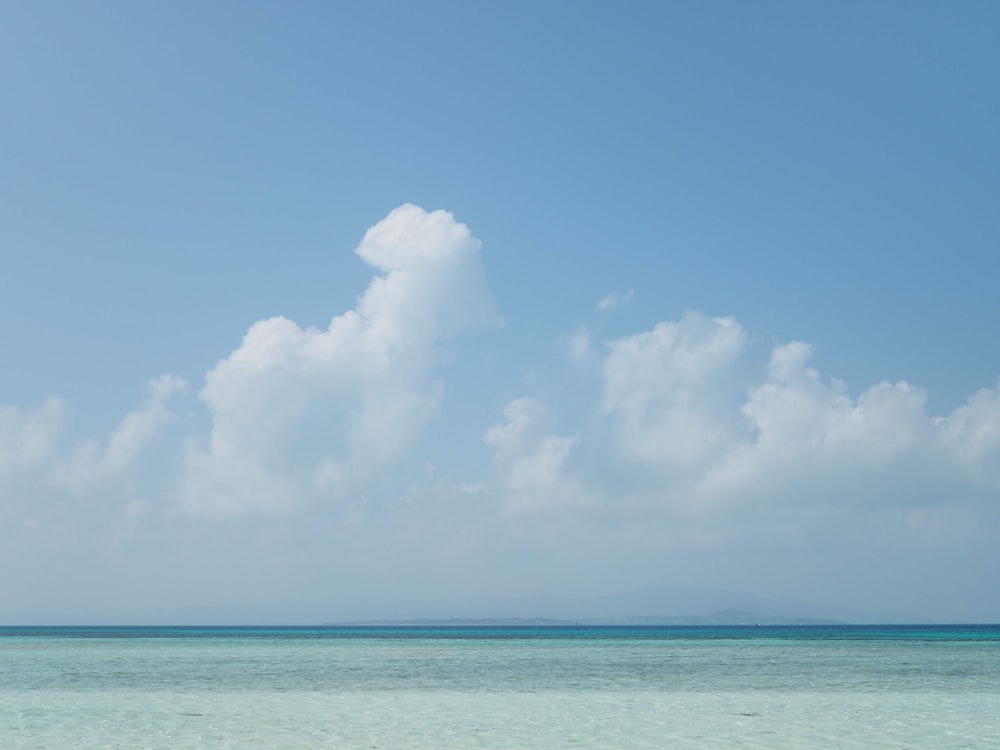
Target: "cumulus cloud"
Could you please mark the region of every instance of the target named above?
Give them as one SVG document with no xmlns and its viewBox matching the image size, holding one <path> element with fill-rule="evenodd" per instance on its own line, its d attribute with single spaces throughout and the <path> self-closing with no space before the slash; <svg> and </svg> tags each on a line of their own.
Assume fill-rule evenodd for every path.
<svg viewBox="0 0 1000 750">
<path fill-rule="evenodd" d="M 521 514 L 586 507 L 599 510 L 602 524 L 664 523 L 705 524 L 767 510 L 798 514 L 798 525 L 807 514 L 897 512 L 899 525 L 927 532 L 944 517 L 933 508 L 992 502 L 1000 488 L 1000 388 L 981 390 L 948 415 L 929 415 L 926 391 L 908 382 L 879 382 L 853 395 L 844 382 L 824 376 L 810 364 L 815 349 L 803 341 L 774 345 L 768 361 L 757 361 L 758 353 L 747 346 L 749 335 L 736 319 L 689 311 L 677 321 L 662 321 L 650 329 L 595 345 L 583 328 L 564 341 L 571 361 L 591 361 L 601 389 L 597 403 L 589 405 L 593 417 L 579 434 L 564 437 L 555 431 L 557 416 L 545 403 L 528 398 L 514 400 L 505 407 L 502 420 L 487 431 L 483 439 L 495 449 L 494 464 L 501 469 L 507 511 Z"/>
<path fill-rule="evenodd" d="M 932 459 L 930 436 L 933 425 L 925 410 L 925 392 L 905 382 L 875 384 L 855 399 L 848 394 L 845 384 L 833 379 L 825 383 L 818 372 L 807 365 L 813 349 L 800 341 L 774 347 L 765 382 L 750 386 L 741 412 L 752 433 L 748 439 L 734 446 L 705 477 L 702 486 L 707 496 L 728 499 L 768 497 L 771 502 L 807 504 L 818 502 L 856 503 L 873 494 L 902 496 L 897 501 L 905 502 L 913 492 L 906 462 Z"/>
<path fill-rule="evenodd" d="M 710 318 L 690 311 L 680 321 L 659 323 L 654 329 L 609 342 L 601 371 L 602 394 L 599 409 L 607 424 L 615 462 L 649 469 L 646 496 L 651 504 L 698 509 L 758 505 L 806 508 L 818 504 L 916 507 L 988 497 L 1000 487 L 1000 394 L 997 389 L 983 389 L 949 415 L 934 418 L 926 410 L 926 392 L 908 382 L 877 383 L 852 398 L 843 382 L 824 378 L 808 364 L 814 349 L 804 342 L 784 343 L 773 348 L 765 379 L 755 382 L 743 328 L 733 318 Z"/>
<path fill-rule="evenodd" d="M 739 427 L 738 416 L 732 412 L 732 384 L 736 365 L 745 345 L 746 334 L 734 318 L 708 318 L 697 312 L 688 312 L 679 322 L 661 322 L 654 329 L 610 342 L 602 368 L 602 392 L 600 409 L 611 421 L 616 452 L 622 460 L 670 466 L 680 469 L 696 468 L 714 459 L 730 446 Z"/>
<path fill-rule="evenodd" d="M 847 393 L 844 384 L 834 380 L 824 382 L 817 371 L 806 365 L 812 349 L 801 342 L 776 347 L 772 355 L 767 382 L 751 388 L 742 412 L 753 431 L 753 438 L 737 447 L 705 479 L 704 488 L 709 496 L 768 498 L 785 503 L 920 507 L 985 498 L 1000 487 L 1000 445 L 989 437 L 1000 425 L 996 390 L 981 390 L 947 417 L 931 417 L 926 410 L 926 392 L 906 382 L 881 382 L 866 389 L 855 399 Z"/>
<path fill-rule="evenodd" d="M 310 497 L 341 498 L 359 489 L 379 469 L 394 462 L 410 448 L 437 411 L 443 390 L 433 371 L 457 333 L 473 327 L 493 324 L 498 320 L 482 266 L 479 241 L 449 213 L 406 204 L 369 229 L 355 252 L 377 272 L 355 308 L 333 318 L 327 329 L 303 328 L 282 316 L 260 321 L 250 327 L 240 346 L 210 371 L 200 395 L 211 411 L 212 425 L 208 439 L 190 444 L 181 491 L 182 506 L 191 513 L 212 515 L 289 508 Z"/>
<path fill-rule="evenodd" d="M 285 598 L 291 585 L 305 598 L 329 593 L 327 571 L 365 561 L 365 578 L 351 577 L 359 591 L 442 593 L 457 581 L 478 593 L 489 576 L 497 585 L 520 588 L 527 570 L 545 570 L 551 584 L 584 579 L 609 590 L 704 575 L 696 584 L 750 585 L 773 576 L 799 579 L 804 592 L 820 581 L 860 580 L 873 561 L 897 566 L 888 581 L 905 587 L 928 550 L 949 552 L 953 570 L 968 576 L 989 567 L 962 561 L 993 560 L 1000 513 L 1000 384 L 980 390 L 948 414 L 929 414 L 925 390 L 908 382 L 882 382 L 855 390 L 813 367 L 813 346 L 795 340 L 758 352 L 736 318 L 691 313 L 606 342 L 584 327 L 559 342 L 576 367 L 568 382 L 532 382 L 547 400 L 527 397 L 507 401 L 494 425 L 475 421 L 475 408 L 433 436 L 462 444 L 460 450 L 424 455 L 417 449 L 445 394 L 438 372 L 463 331 L 497 322 L 476 239 L 448 213 L 404 205 L 368 230 L 355 252 L 373 271 L 373 278 L 353 307 L 334 316 L 325 328 L 304 327 L 282 316 L 251 324 L 239 345 L 207 373 L 199 395 L 210 422 L 198 432 L 196 416 L 169 430 L 184 381 L 167 374 L 148 383 L 146 398 L 105 436 L 81 441 L 67 434 L 69 408 L 55 397 L 33 408 L 0 407 L 0 562 L 21 567 L 48 564 L 52 581 L 62 581 L 67 560 L 99 560 L 86 569 L 93 582 L 102 558 L 117 572 L 123 559 L 176 584 L 179 602 L 198 588 L 206 601 L 237 583 L 249 597 Z M 609 312 L 627 301 L 629 295 L 609 295 L 598 307 Z M 791 561 L 812 566 L 785 575 Z M 223 527 L 202 519 L 236 517 Z"/>
<path fill-rule="evenodd" d="M 128 469 L 161 429 L 176 417 L 169 407 L 169 401 L 177 394 L 185 390 L 186 384 L 183 379 L 169 374 L 165 374 L 150 381 L 146 386 L 147 398 L 139 407 L 126 415 L 105 441 L 88 440 L 80 444 L 54 468 L 51 480 L 54 485 L 78 491 L 93 482 L 108 479 Z"/>
<path fill-rule="evenodd" d="M 176 376 L 165 374 L 150 381 L 146 386 L 147 396 L 141 405 L 127 414 L 104 440 L 90 439 L 67 445 L 66 431 L 69 423 L 69 407 L 63 400 L 53 397 L 48 398 L 35 410 L 22 410 L 12 407 L 0 407 L 0 476 L 32 473 L 45 485 L 78 492 L 96 481 L 110 478 L 127 470 L 163 427 L 176 417 L 169 407 L 170 400 L 186 388 L 185 382 Z"/>
<path fill-rule="evenodd" d="M 591 500 L 578 478 L 569 471 L 567 465 L 571 453 L 578 440 L 578 436 L 563 436 L 551 432 L 556 417 L 547 405 L 534 398 L 523 397 L 510 401 L 503 410 L 503 420 L 489 428 L 484 435 L 484 441 L 495 448 L 494 462 L 501 470 L 505 508 L 508 513 L 517 514 L 585 505 Z"/>
<path fill-rule="evenodd" d="M 961 464 L 975 471 L 977 478 L 992 484 L 1000 484 L 1000 380 L 993 389 L 982 389 L 970 396 L 967 401 L 944 419 L 935 420 L 935 425 L 943 441 Z"/>
</svg>

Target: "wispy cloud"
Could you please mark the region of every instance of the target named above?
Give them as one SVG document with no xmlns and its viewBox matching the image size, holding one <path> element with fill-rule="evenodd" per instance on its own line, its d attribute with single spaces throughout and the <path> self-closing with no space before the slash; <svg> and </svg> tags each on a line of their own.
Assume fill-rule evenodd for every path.
<svg viewBox="0 0 1000 750">
<path fill-rule="evenodd" d="M 634 296 L 634 291 L 630 289 L 623 292 L 611 292 L 600 299 L 596 304 L 596 310 L 609 313 L 628 307 Z"/>
<path fill-rule="evenodd" d="M 166 374 L 150 381 L 147 385 L 147 399 L 138 408 L 127 414 L 104 441 L 88 440 L 75 447 L 53 470 L 52 482 L 56 485 L 79 491 L 91 483 L 112 478 L 128 469 L 164 426 L 174 421 L 175 415 L 169 407 L 169 402 L 175 395 L 183 392 L 188 386 L 182 378 Z"/>
</svg>

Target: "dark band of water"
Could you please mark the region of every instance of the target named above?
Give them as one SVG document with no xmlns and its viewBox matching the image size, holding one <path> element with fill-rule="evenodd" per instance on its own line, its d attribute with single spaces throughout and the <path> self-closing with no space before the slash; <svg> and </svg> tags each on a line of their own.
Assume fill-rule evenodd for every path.
<svg viewBox="0 0 1000 750">
<path fill-rule="evenodd" d="M 790 640 L 840 640 L 863 641 L 906 640 L 951 641 L 1000 641 L 1000 624 L 973 624 L 969 625 L 793 625 L 771 626 L 508 626 L 454 625 L 300 626 L 0 626 L 0 638 L 42 637 L 47 638 L 200 638 L 341 639 L 345 638 L 495 640 L 538 639 L 749 640 L 771 639 Z"/>
</svg>

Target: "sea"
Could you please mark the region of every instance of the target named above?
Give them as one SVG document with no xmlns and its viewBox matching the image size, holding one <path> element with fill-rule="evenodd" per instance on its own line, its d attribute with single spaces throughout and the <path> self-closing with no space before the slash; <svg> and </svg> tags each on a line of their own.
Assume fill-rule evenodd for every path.
<svg viewBox="0 0 1000 750">
<path fill-rule="evenodd" d="M 317 748 L 400 749 L 714 748 L 1000 748 L 1000 626 L 550 627 L 160 627 L 0 628 L 0 749 L 69 748 Z"/>
</svg>

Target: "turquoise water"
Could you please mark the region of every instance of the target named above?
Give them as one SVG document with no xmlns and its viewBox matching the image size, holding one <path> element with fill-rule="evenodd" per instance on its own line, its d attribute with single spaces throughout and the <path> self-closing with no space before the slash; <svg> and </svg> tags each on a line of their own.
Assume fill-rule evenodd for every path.
<svg viewBox="0 0 1000 750">
<path fill-rule="evenodd" d="M 1000 748 L 1000 626 L 960 627 L 557 628 L 0 628 L 0 747 L 7 748 L 659 748 Z"/>
</svg>

